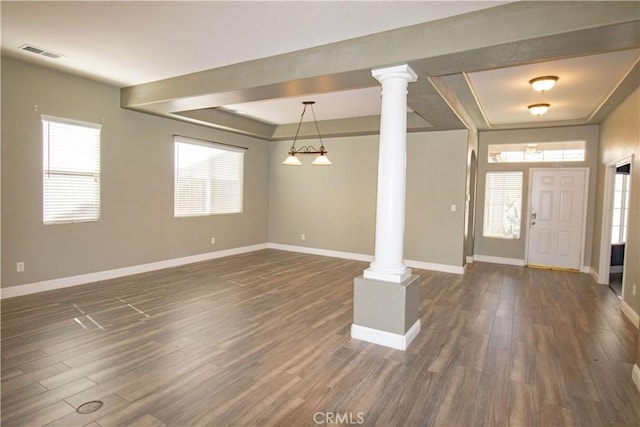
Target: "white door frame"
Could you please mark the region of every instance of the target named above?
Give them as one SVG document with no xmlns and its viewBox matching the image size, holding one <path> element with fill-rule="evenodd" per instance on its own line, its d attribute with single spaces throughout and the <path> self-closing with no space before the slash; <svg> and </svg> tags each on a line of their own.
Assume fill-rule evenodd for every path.
<svg viewBox="0 0 640 427">
<path fill-rule="evenodd" d="M 526 230 L 527 230 L 525 246 L 525 265 L 529 265 L 529 241 L 531 234 L 531 205 L 533 182 L 533 175 L 535 171 L 585 171 L 585 176 L 583 202 L 580 252 L 579 256 L 581 272 L 588 272 L 588 267 L 585 268 L 584 261 L 584 254 L 586 238 L 586 223 L 589 194 L 589 173 L 590 171 L 588 167 L 580 167 L 572 168 L 568 167 L 562 168 L 556 168 L 550 167 L 548 168 L 530 168 L 529 173 L 527 213 L 526 215 L 527 223 Z"/>
<path fill-rule="evenodd" d="M 603 204 L 602 221 L 601 240 L 598 272 L 597 277 L 597 283 L 607 285 L 609 285 L 611 249 L 611 239 L 612 217 L 616 168 L 630 163 L 631 172 L 630 177 L 633 172 L 633 154 L 632 154 L 605 164 Z M 623 276 L 622 291 L 624 292 L 625 277 L 624 268 L 625 263 L 623 263 Z M 632 179 L 628 180 L 629 191 L 631 191 Z"/>
</svg>

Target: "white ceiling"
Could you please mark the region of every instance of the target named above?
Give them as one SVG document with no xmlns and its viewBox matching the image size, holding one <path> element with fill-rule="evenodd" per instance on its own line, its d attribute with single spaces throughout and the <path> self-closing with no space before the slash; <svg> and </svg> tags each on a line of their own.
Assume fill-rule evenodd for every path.
<svg viewBox="0 0 640 427">
<path fill-rule="evenodd" d="M 555 121 L 588 120 L 608 97 L 640 58 L 640 50 L 634 49 L 603 54 L 530 64 L 467 74 L 467 78 L 485 117 L 491 126 L 521 124 L 540 119 L 547 121 Z M 554 88 L 544 93 L 535 92 L 528 82 L 535 77 L 551 75 L 560 77 Z M 551 106 L 545 116 L 533 117 L 526 106 L 537 103 L 547 103 Z"/>
<path fill-rule="evenodd" d="M 335 42 L 473 11 L 506 3 L 502 1 L 202 1 L 2 1 L 1 45 L 3 53 L 29 60 L 37 60 L 49 66 L 71 70 L 123 86 L 133 85 Z M 18 47 L 26 43 L 64 55 L 62 59 L 54 60 L 19 51 Z"/>
<path fill-rule="evenodd" d="M 379 87 L 368 88 L 295 97 L 280 98 L 254 102 L 226 105 L 225 109 L 272 124 L 283 124 L 298 121 L 303 109 L 302 101 L 315 101 L 313 108 L 318 121 L 356 117 L 374 116 L 380 114 L 381 104 L 381 92 Z M 312 111 L 308 108 L 305 114 L 305 122 L 312 119 Z"/>
<path fill-rule="evenodd" d="M 1 45 L 3 54 L 110 83 L 120 87 L 131 86 L 327 44 L 445 18 L 509 3 L 504 1 L 424 1 L 89 1 L 1 1 Z M 465 91 L 472 93 L 473 107 L 480 111 L 489 128 L 537 126 L 544 123 L 561 124 L 587 123 L 638 61 L 638 49 L 549 61 L 539 61 L 501 68 L 466 73 Z M 380 110 L 380 88 L 372 78 L 372 87 L 334 92 L 223 105 L 224 109 L 274 125 L 298 122 L 302 108 L 301 101 L 316 100 L 315 110 L 318 121 L 378 115 Z M 535 93 L 527 83 L 531 78 L 550 74 L 560 76 L 557 87 L 545 94 Z M 31 54 L 17 49 L 25 43 L 65 55 L 57 60 Z M 525 106 L 538 102 L 548 102 L 552 106 L 546 115 L 534 118 Z M 434 111 L 422 106 L 420 116 L 426 125 L 431 120 L 423 113 Z"/>
</svg>

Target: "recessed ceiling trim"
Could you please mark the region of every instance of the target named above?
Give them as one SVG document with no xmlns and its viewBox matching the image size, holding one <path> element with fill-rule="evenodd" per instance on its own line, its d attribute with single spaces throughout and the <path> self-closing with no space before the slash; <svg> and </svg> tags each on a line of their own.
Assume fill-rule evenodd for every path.
<svg viewBox="0 0 640 427">
<path fill-rule="evenodd" d="M 485 122 L 490 129 L 493 128 L 493 124 L 489 120 L 486 113 L 481 104 L 473 84 L 469 77 L 468 72 L 463 72 L 462 74 L 468 86 L 470 91 L 481 114 Z"/>
<path fill-rule="evenodd" d="M 593 119 L 600 110 L 616 92 L 633 71 L 640 61 L 640 53 L 638 53 L 636 58 L 633 64 L 629 68 L 621 77 L 612 88 L 610 92 L 604 97 L 600 103 L 596 105 L 594 109 L 588 117 L 587 120 L 589 121 L 593 120 Z"/>
</svg>

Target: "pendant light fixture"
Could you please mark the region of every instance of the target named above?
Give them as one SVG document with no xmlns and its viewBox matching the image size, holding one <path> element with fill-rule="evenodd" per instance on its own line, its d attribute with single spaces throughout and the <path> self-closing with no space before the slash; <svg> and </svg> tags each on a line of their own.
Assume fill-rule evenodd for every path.
<svg viewBox="0 0 640 427">
<path fill-rule="evenodd" d="M 317 156 L 312 163 L 313 165 L 326 166 L 333 165 L 326 156 L 327 152 L 323 144 L 313 107 L 316 101 L 305 101 L 301 103 L 304 105 L 296 133 L 287 158 L 282 164 L 292 166 L 298 166 L 302 165 L 299 159 L 296 155 L 301 154 L 316 154 Z M 301 125 L 308 105 L 311 109 L 316 130 L 320 143 L 319 149 L 312 146 L 301 146 L 300 148 L 296 148 L 296 144 Z"/>
</svg>

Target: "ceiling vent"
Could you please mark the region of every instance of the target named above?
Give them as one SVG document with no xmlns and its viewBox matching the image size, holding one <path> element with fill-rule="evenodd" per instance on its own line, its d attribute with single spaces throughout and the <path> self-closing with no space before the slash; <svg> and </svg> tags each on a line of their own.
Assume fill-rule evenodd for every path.
<svg viewBox="0 0 640 427">
<path fill-rule="evenodd" d="M 23 44 L 25 45 L 20 46 L 19 49 L 25 51 L 33 53 L 39 55 L 54 59 L 57 59 L 63 57 L 63 55 L 52 52 L 32 45 L 27 44 Z"/>
</svg>

